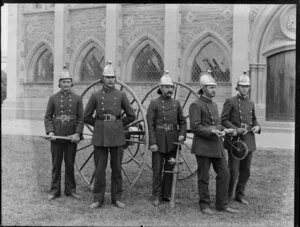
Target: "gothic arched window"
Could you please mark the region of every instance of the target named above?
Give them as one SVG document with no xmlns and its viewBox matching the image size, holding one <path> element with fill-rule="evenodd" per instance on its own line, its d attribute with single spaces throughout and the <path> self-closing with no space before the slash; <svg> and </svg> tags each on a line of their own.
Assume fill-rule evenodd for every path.
<svg viewBox="0 0 300 227">
<path fill-rule="evenodd" d="M 93 47 L 88 51 L 81 64 L 80 73 L 81 77 L 81 81 L 93 81 L 99 79 L 105 65 L 105 60 L 104 56 L 97 48 Z"/>
<path fill-rule="evenodd" d="M 144 82 L 157 82 L 160 78 L 162 75 L 164 71 L 164 66 L 163 61 L 160 55 L 156 49 L 149 44 L 148 44 L 143 48 L 142 48 L 140 52 L 137 54 L 132 67 L 132 79 L 133 81 Z"/>
<path fill-rule="evenodd" d="M 47 49 L 45 49 L 40 55 L 34 67 L 34 81 L 39 82 L 46 82 L 50 81 L 51 83 L 53 80 L 53 76 L 54 68 L 53 61 L 54 63 L 53 54 Z"/>
<path fill-rule="evenodd" d="M 221 48 L 218 47 L 218 46 L 211 42 L 209 42 L 202 48 L 196 56 L 193 62 L 191 76 L 191 80 L 194 82 L 199 81 L 199 76 L 202 71 L 211 70 L 212 74 L 212 75 L 217 82 L 230 82 L 230 70 L 228 61 L 225 56 Z"/>
</svg>

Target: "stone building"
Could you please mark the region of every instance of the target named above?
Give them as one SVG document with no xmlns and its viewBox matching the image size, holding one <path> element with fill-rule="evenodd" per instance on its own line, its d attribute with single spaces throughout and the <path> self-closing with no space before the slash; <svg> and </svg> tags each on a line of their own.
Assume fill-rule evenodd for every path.
<svg viewBox="0 0 300 227">
<path fill-rule="evenodd" d="M 256 105 L 256 111 L 260 121 L 265 128 L 293 131 L 294 127 L 295 95 L 296 23 L 296 5 L 272 5 L 268 4 L 250 5 L 215 4 L 48 4 L 9 4 L 8 80 L 7 99 L 2 106 L 2 114 L 15 117 L 39 119 L 43 118 L 46 104 L 49 96 L 58 90 L 58 77 L 65 63 L 73 78 L 75 91 L 80 94 L 91 82 L 97 79 L 107 59 L 111 59 L 116 68 L 118 79 L 126 83 L 134 90 L 138 97 L 143 97 L 148 89 L 157 83 L 164 70 L 168 69 L 173 79 L 187 84 L 197 91 L 200 72 L 207 69 L 211 70 L 218 83 L 216 100 L 220 111 L 226 98 L 236 94 L 236 83 L 244 69 L 248 70 L 252 82 L 251 97 Z"/>
</svg>

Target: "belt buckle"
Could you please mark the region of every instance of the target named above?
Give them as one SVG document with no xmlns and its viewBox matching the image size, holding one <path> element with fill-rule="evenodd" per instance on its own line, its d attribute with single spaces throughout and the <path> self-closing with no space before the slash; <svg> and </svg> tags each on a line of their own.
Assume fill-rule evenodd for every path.
<svg viewBox="0 0 300 227">
<path fill-rule="evenodd" d="M 241 128 L 246 129 L 247 131 L 248 125 L 244 123 L 243 123 L 241 123 Z"/>
<path fill-rule="evenodd" d="M 67 121 L 68 119 L 67 120 L 67 115 L 61 115 L 61 121 Z"/>
<path fill-rule="evenodd" d="M 112 119 L 112 115 L 110 114 L 104 114 L 104 121 L 111 121 Z"/>
</svg>

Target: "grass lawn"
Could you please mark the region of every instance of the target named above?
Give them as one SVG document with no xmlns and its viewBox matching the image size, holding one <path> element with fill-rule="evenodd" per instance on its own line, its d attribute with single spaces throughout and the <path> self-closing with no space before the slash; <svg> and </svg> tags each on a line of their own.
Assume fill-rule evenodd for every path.
<svg viewBox="0 0 300 227">
<path fill-rule="evenodd" d="M 47 193 L 50 188 L 51 174 L 51 158 L 49 142 L 37 137 L 23 136 L 2 135 L 2 159 L 2 184 L 1 225 L 29 225 L 33 226 L 49 225 L 53 226 L 64 225 L 71 226 L 75 225 L 80 226 L 193 226 L 293 226 L 294 214 L 294 150 L 258 150 L 254 156 L 252 166 L 252 174 L 246 190 L 247 199 L 250 203 L 249 207 L 232 201 L 232 207 L 240 210 L 240 214 L 230 214 L 214 210 L 215 188 L 215 173 L 211 170 L 210 178 L 210 189 L 212 201 L 212 209 L 216 215 L 210 217 L 199 212 L 197 186 L 197 177 L 195 176 L 190 179 L 179 182 L 177 186 L 177 200 L 175 209 L 170 209 L 168 203 L 164 203 L 158 207 L 154 207 L 150 202 L 151 190 L 151 170 L 146 167 L 143 171 L 136 184 L 127 192 L 123 196 L 123 200 L 127 206 L 124 210 L 116 208 L 111 204 L 109 194 L 106 198 L 105 206 L 101 209 L 91 210 L 89 206 L 93 200 L 92 192 L 76 171 L 77 192 L 84 197 L 79 201 L 63 195 L 64 172 L 62 175 L 62 197 L 52 201 L 47 200 Z"/>
</svg>

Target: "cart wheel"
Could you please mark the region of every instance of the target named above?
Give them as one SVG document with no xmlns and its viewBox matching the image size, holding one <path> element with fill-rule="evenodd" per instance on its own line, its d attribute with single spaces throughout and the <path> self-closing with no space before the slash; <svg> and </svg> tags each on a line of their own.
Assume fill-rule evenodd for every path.
<svg viewBox="0 0 300 227">
<path fill-rule="evenodd" d="M 135 184 L 142 172 L 146 163 L 146 159 L 148 150 L 148 129 L 145 114 L 141 104 L 131 89 L 125 84 L 117 80 L 116 84 L 116 88 L 126 93 L 127 96 L 135 112 L 136 116 L 136 120 L 125 127 L 125 133 L 126 143 L 124 147 L 124 153 L 122 163 L 122 168 L 123 192 L 127 191 Z M 93 127 L 85 123 L 83 135 L 85 139 L 79 143 L 76 156 L 75 165 L 82 179 L 93 189 L 95 176 L 94 153 L 94 148 L 91 142 L 93 131 Z M 89 85 L 83 92 L 81 96 L 85 107 L 91 94 L 96 92 L 103 86 L 99 79 Z M 108 159 L 106 171 L 106 190 L 110 191 L 111 175 L 110 161 Z M 122 116 L 124 116 L 125 112 L 122 112 Z"/>
<path fill-rule="evenodd" d="M 231 148 L 230 151 L 232 155 L 235 159 L 240 160 L 244 159 L 248 154 L 248 148 L 246 144 L 242 141 L 238 139 L 238 140 L 235 141 L 231 143 L 230 141 Z"/>
<path fill-rule="evenodd" d="M 197 162 L 195 156 L 191 152 L 191 147 L 193 138 L 193 134 L 189 128 L 190 125 L 189 120 L 189 107 L 191 103 L 200 96 L 191 88 L 185 84 L 180 82 L 174 82 L 175 87 L 174 91 L 173 98 L 179 100 L 183 111 L 184 116 L 186 117 L 188 130 L 187 131 L 187 137 L 184 143 L 178 156 L 183 159 L 183 163 L 180 167 L 179 171 L 178 180 L 182 180 L 187 179 L 195 175 L 197 171 Z M 157 86 L 152 87 L 146 95 L 141 102 L 144 108 L 147 109 L 152 99 L 155 99 L 159 96 L 157 92 L 159 85 L 155 85 Z M 147 165 L 150 169 L 152 165 L 151 162 L 151 157 L 147 159 Z"/>
</svg>

